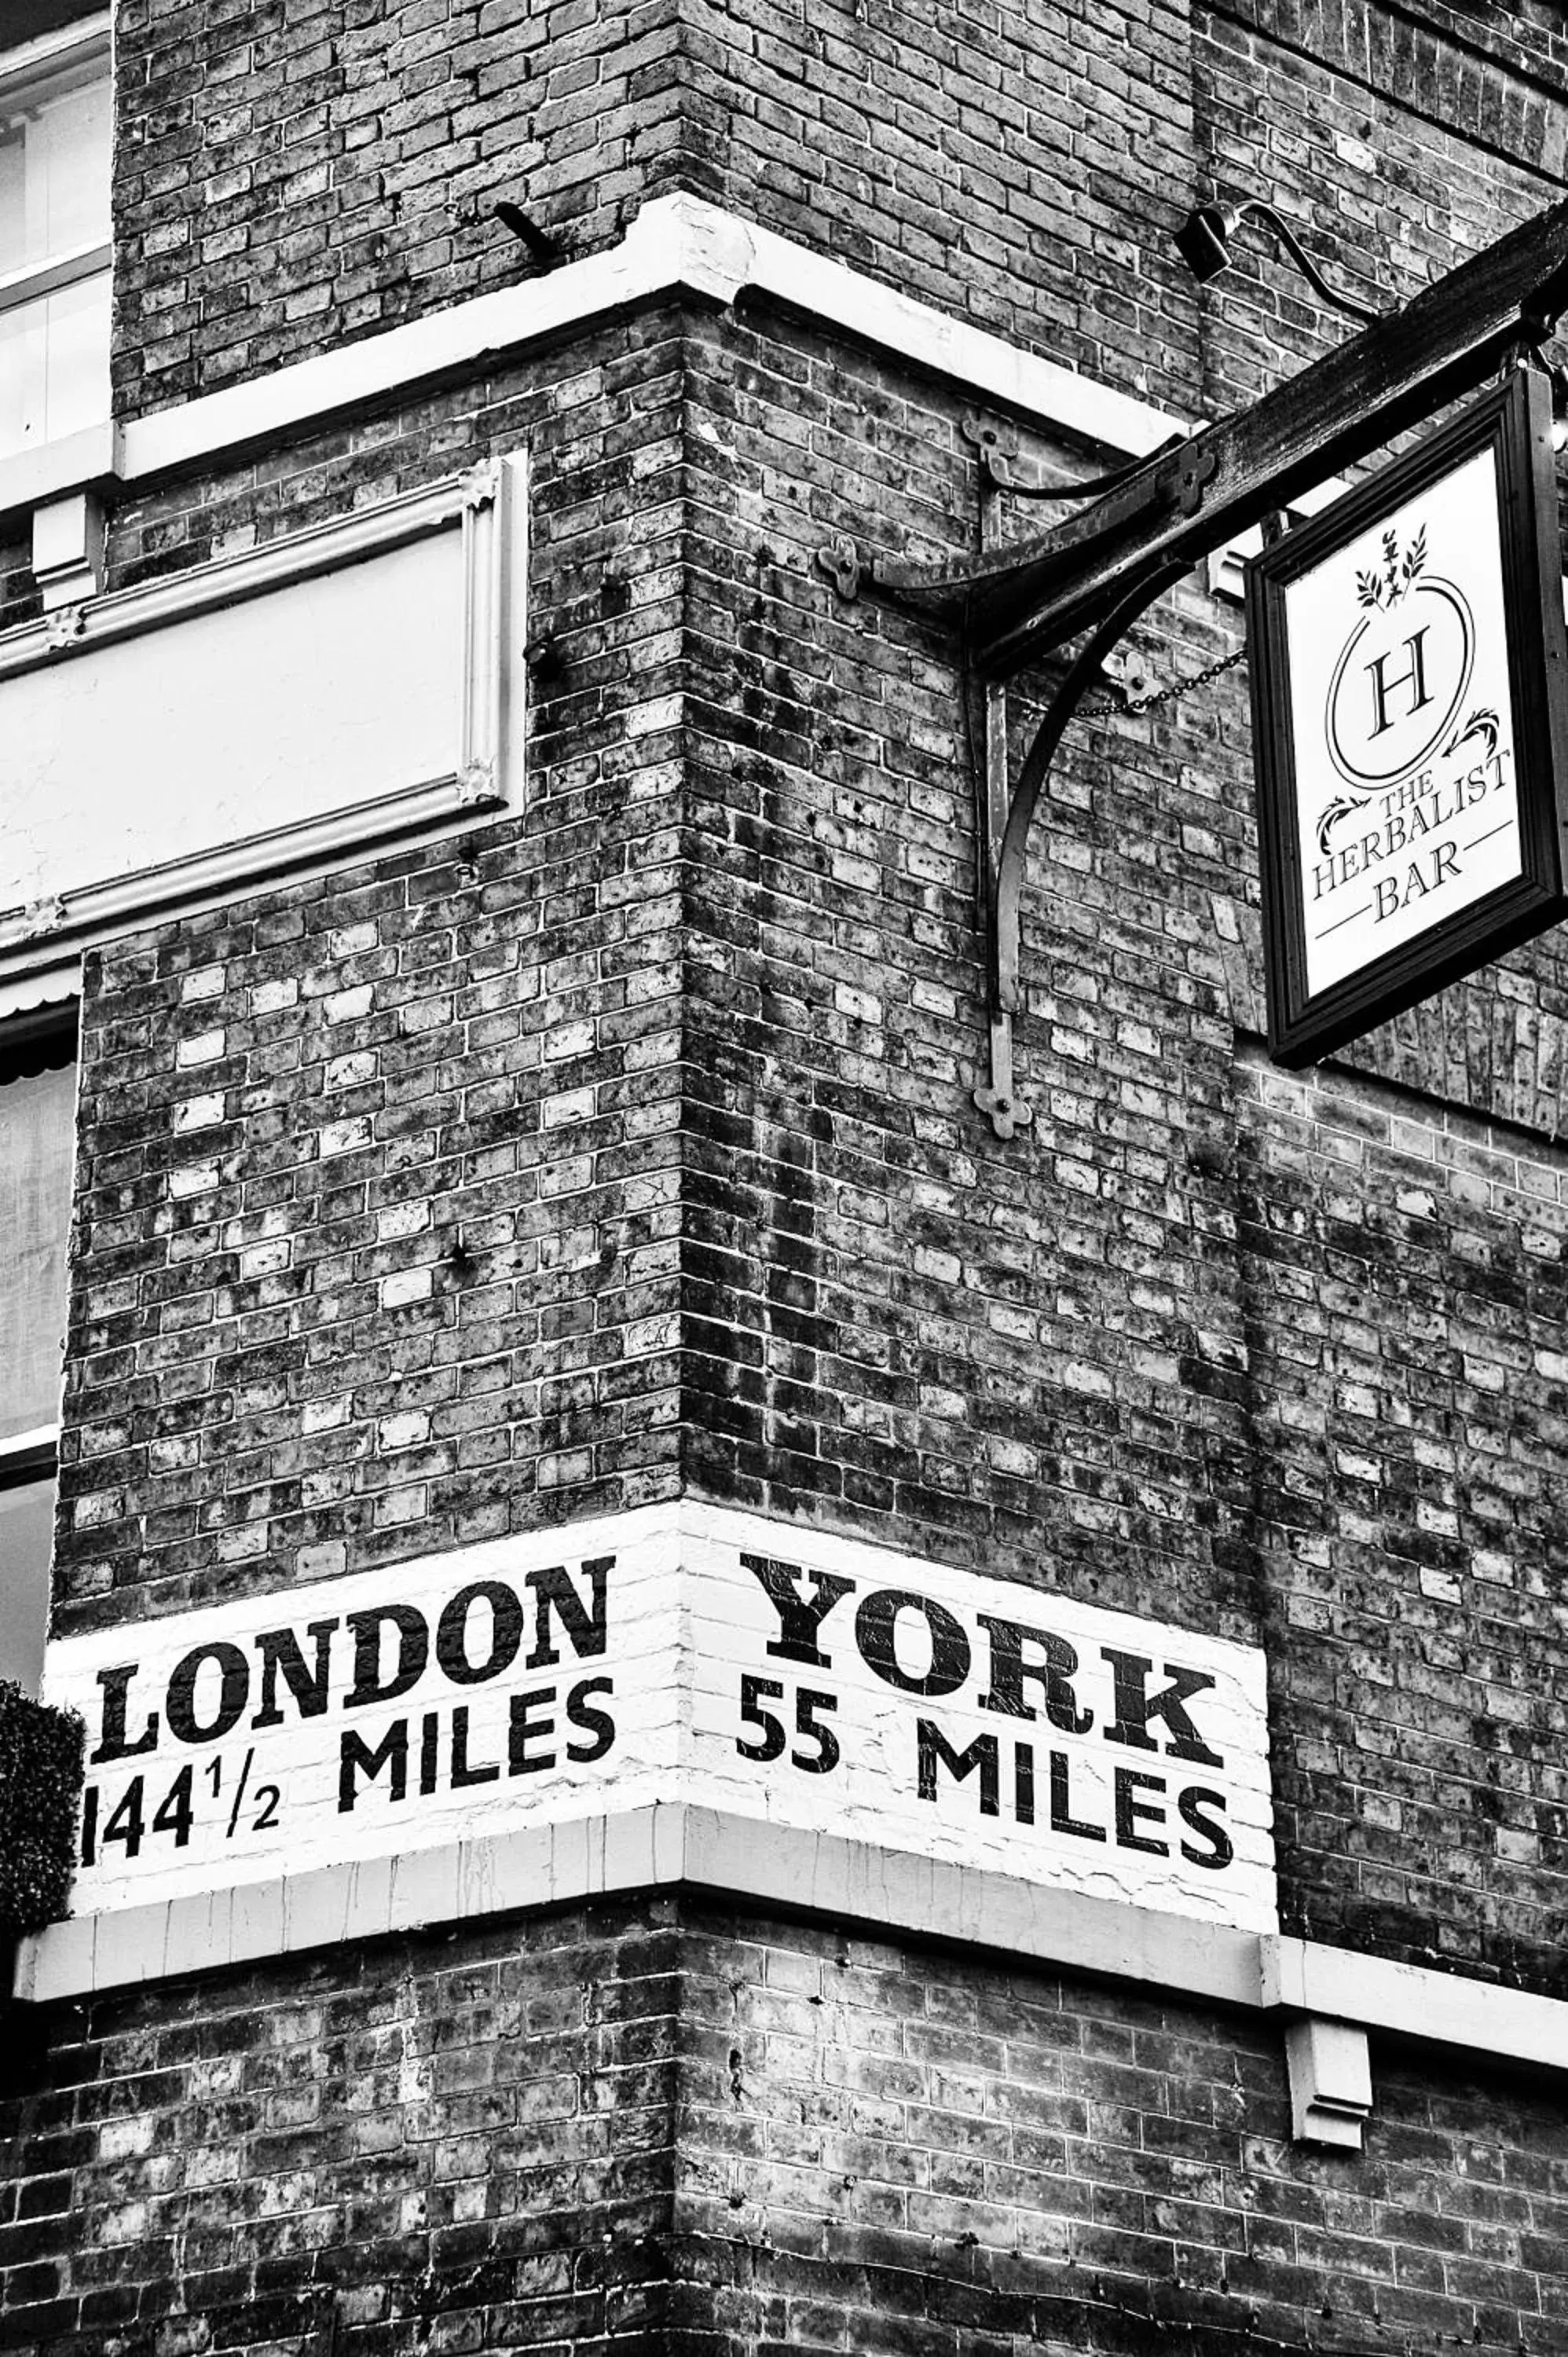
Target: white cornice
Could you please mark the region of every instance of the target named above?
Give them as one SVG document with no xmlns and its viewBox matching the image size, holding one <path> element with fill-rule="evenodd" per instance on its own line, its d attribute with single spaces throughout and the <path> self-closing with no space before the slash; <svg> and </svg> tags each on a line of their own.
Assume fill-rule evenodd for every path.
<svg viewBox="0 0 1568 2357">
<path fill-rule="evenodd" d="M 103 9 L 15 48 L 0 50 L 0 105 L 14 103 L 19 92 L 37 78 L 93 63 L 109 54 L 112 33 L 111 11 Z"/>
<path fill-rule="evenodd" d="M 164 411 L 0 461 L 0 514 L 113 480 L 133 484 L 307 431 L 340 414 L 506 356 L 511 358 L 639 306 L 682 296 L 726 306 L 749 296 L 775 303 L 1037 425 L 1116 457 L 1141 457 L 1203 421 L 1178 421 L 1155 405 L 1092 379 L 871 278 L 854 268 L 694 196 L 677 192 L 646 203 L 618 245 L 524 282 Z M 1239 594 L 1240 577 L 1233 548 L 1210 559 L 1210 586 Z M 1298 501 L 1301 513 L 1316 512 L 1343 488 L 1331 479 Z"/>
<path fill-rule="evenodd" d="M 921 1858 L 859 1840 L 782 1827 L 684 1803 L 627 1810 L 387 1857 L 329 1866 L 266 1882 L 59 1922 L 19 1943 L 14 1986 L 18 1999 L 45 2002 L 211 1968 L 607 1893 L 682 1887 L 944 1940 L 1268 2015 L 1327 2018 L 1532 2068 L 1568 2072 L 1568 2003 L 1294 1939 L 1252 1933 L 986 1870 Z"/>
<path fill-rule="evenodd" d="M 688 194 L 674 193 L 646 203 L 618 246 L 521 283 L 126 425 L 118 471 L 128 482 L 212 458 L 238 446 L 276 438 L 343 411 L 501 354 L 514 354 L 624 309 L 682 295 L 726 305 L 747 294 L 768 297 L 1051 427 L 1118 454 L 1143 455 L 1180 429 L 1165 412 L 866 277 L 859 271 Z"/>
<path fill-rule="evenodd" d="M 338 414 L 503 357 L 512 357 L 627 310 L 682 296 L 725 306 L 749 296 L 776 303 L 1037 425 L 1117 457 L 1141 457 L 1203 421 L 1187 421 L 870 278 L 857 269 L 689 194 L 676 192 L 646 203 L 618 245 L 534 278 L 115 428 L 105 427 L 0 462 L 0 514 L 111 480 L 135 483 L 305 432 Z M 1211 584 L 1234 590 L 1240 580 L 1229 551 L 1210 561 Z M 1301 512 L 1315 512 L 1342 488 L 1330 480 L 1299 501 Z"/>
</svg>

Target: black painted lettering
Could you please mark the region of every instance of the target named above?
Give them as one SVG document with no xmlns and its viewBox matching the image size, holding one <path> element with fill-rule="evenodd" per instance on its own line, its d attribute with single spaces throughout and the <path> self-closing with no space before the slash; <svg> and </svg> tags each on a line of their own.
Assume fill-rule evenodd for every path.
<svg viewBox="0 0 1568 2357">
<path fill-rule="evenodd" d="M 440 1715 L 435 1711 L 426 1711 L 422 1717 L 418 1790 L 422 1796 L 428 1797 L 437 1790 L 439 1778 L 439 1746 Z"/>
<path fill-rule="evenodd" d="M 413 1687 L 424 1673 L 428 1657 L 428 1630 L 424 1615 L 413 1607 L 391 1604 L 348 1614 L 345 1623 L 354 1641 L 354 1682 L 342 1706 L 348 1710 L 400 1697 Z M 384 1626 L 397 1631 L 397 1665 L 383 1681 L 381 1669 L 381 1632 Z"/>
<path fill-rule="evenodd" d="M 981 1813 L 991 1817 L 999 1814 L 999 1748 L 996 1737 L 987 1734 L 979 1736 L 961 1752 L 955 1751 L 934 1724 L 923 1718 L 918 1721 L 918 1790 L 920 1800 L 934 1802 L 938 1796 L 939 1770 L 944 1769 L 956 1781 L 964 1781 L 973 1772 L 979 1775 Z"/>
<path fill-rule="evenodd" d="M 1018 1823 L 1033 1825 L 1036 1816 L 1036 1787 L 1034 1753 L 1032 1744 L 1020 1740 L 1015 1746 L 1015 1814 Z"/>
<path fill-rule="evenodd" d="M 168 1727 L 179 1741 L 193 1744 L 215 1740 L 231 1732 L 244 1712 L 249 1698 L 250 1664 L 238 1647 L 222 1640 L 196 1647 L 180 1661 L 170 1678 L 166 1699 Z M 204 1666 L 210 1663 L 219 1674 L 220 1690 L 211 1718 L 203 1724 L 196 1716 L 196 1684 Z"/>
<path fill-rule="evenodd" d="M 569 1690 L 566 1705 L 567 1721 L 589 1739 L 583 1743 L 568 1742 L 566 1751 L 568 1760 L 577 1764 L 592 1764 L 607 1754 L 614 1743 L 616 1729 L 614 1721 L 605 1710 L 596 1707 L 591 1698 L 596 1695 L 612 1695 L 614 1684 L 609 1676 L 596 1676 L 580 1681 Z"/>
<path fill-rule="evenodd" d="M 866 1664 L 886 1682 L 903 1692 L 929 1696 L 949 1695 L 961 1687 L 969 1675 L 972 1651 L 961 1624 L 945 1607 L 913 1591 L 881 1589 L 865 1598 L 857 1611 L 854 1627 L 856 1641 Z M 897 1659 L 896 1640 L 898 1617 L 907 1612 L 921 1616 L 926 1621 L 930 1656 L 929 1668 L 920 1674 L 906 1671 Z"/>
<path fill-rule="evenodd" d="M 1079 1708 L 1071 1681 L 1079 1670 L 1079 1655 L 1069 1642 L 1054 1635 L 1011 1620 L 981 1614 L 977 1620 L 990 1638 L 990 1691 L 981 1698 L 980 1708 L 1031 1720 L 1038 1715 L 1023 1692 L 1026 1683 L 1033 1682 L 1042 1687 L 1047 1718 L 1062 1732 L 1085 1734 L 1093 1725 L 1092 1712 Z M 1026 1659 L 1027 1646 L 1038 1647 L 1041 1659 Z"/>
<path fill-rule="evenodd" d="M 330 1640 L 340 1622 L 335 1618 L 308 1624 L 307 1634 L 316 1641 L 315 1669 L 308 1666 L 294 1631 L 286 1628 L 261 1633 L 253 1640 L 262 1663 L 260 1706 L 251 1722 L 253 1728 L 282 1724 L 285 1716 L 277 1700 L 277 1685 L 280 1674 L 302 1719 L 323 1715 L 328 1709 Z"/>
<path fill-rule="evenodd" d="M 91 1756 L 92 1763 L 113 1761 L 156 1749 L 160 1722 L 156 1712 L 147 1712 L 141 1735 L 134 1741 L 127 1739 L 128 1691 L 140 1665 L 133 1663 L 98 1673 L 98 1683 L 103 1690 L 100 1743 Z"/>
<path fill-rule="evenodd" d="M 468 1754 L 469 1710 L 467 1705 L 455 1707 L 452 1713 L 450 1783 L 454 1790 L 498 1781 L 501 1772 L 499 1763 L 470 1763 Z"/>
<path fill-rule="evenodd" d="M 514 1589 L 500 1581 L 478 1581 L 456 1593 L 442 1611 L 436 1629 L 436 1661 L 443 1673 L 454 1684 L 466 1685 L 481 1684 L 503 1673 L 514 1661 L 522 1640 L 523 1610 Z M 490 1627 L 488 1653 L 477 1662 L 470 1657 L 468 1647 L 470 1617 L 476 1605 L 488 1606 Z"/>
<path fill-rule="evenodd" d="M 1423 706 L 1432 700 L 1425 685 L 1423 643 L 1427 631 L 1424 626 L 1403 641 L 1410 659 L 1409 668 L 1390 679 L 1384 670 L 1389 657 L 1384 653 L 1364 666 L 1371 683 L 1374 716 L 1369 736 L 1375 737 L 1385 732 L 1392 725 L 1387 709 L 1391 690 L 1408 684 L 1411 691 L 1407 716 Z"/>
<path fill-rule="evenodd" d="M 563 1658 L 552 1640 L 551 1617 L 553 1613 L 559 1632 L 566 1636 L 577 1658 L 602 1656 L 607 1645 L 607 1576 L 615 1562 L 614 1555 L 585 1561 L 581 1568 L 589 1582 L 589 1596 L 585 1602 L 564 1566 L 552 1566 L 529 1574 L 525 1583 L 533 1592 L 535 1599 L 534 1647 L 527 1657 L 526 1667 L 553 1665 Z"/>
<path fill-rule="evenodd" d="M 1107 1838 L 1106 1828 L 1089 1822 L 1077 1820 L 1072 1816 L 1069 1756 L 1054 1749 L 1050 1755 L 1050 1824 L 1052 1831 L 1086 1840 L 1103 1843 Z"/>
<path fill-rule="evenodd" d="M 765 1646 L 768 1656 L 811 1666 L 832 1667 L 831 1658 L 817 1642 L 822 1622 L 839 1601 L 855 1589 L 855 1581 L 814 1568 L 808 1570 L 786 1562 L 743 1553 L 740 1560 L 762 1586 L 778 1616 L 780 1634 Z M 809 1583 L 809 1592 L 802 1594 L 799 1583 L 803 1579 Z"/>
<path fill-rule="evenodd" d="M 1224 1816 L 1226 1805 L 1224 1795 L 1208 1788 L 1187 1787 L 1177 1796 L 1177 1812 L 1184 1824 L 1207 1846 L 1199 1850 L 1184 1839 L 1181 1844 L 1181 1856 L 1194 1865 L 1211 1869 L 1221 1869 L 1233 1862 L 1234 1846 L 1223 1825 L 1215 1822 L 1215 1816 Z"/>
<path fill-rule="evenodd" d="M 1162 1720 L 1167 1729 L 1166 1754 L 1180 1760 L 1218 1768 L 1225 1766 L 1223 1757 L 1208 1748 L 1185 1706 L 1197 1696 L 1213 1688 L 1217 1682 L 1211 1675 L 1165 1663 L 1164 1674 L 1173 1682 L 1157 1695 L 1149 1695 L 1146 1683 L 1154 1668 L 1153 1660 L 1102 1647 L 1102 1655 L 1113 1671 L 1115 1721 L 1102 1731 L 1106 1740 L 1151 1750 L 1159 1748 L 1148 1730 L 1150 1720 Z"/>
<path fill-rule="evenodd" d="M 1119 1767 L 1114 1772 L 1114 1815 L 1117 1846 L 1161 1857 L 1169 1856 L 1168 1843 L 1138 1833 L 1139 1824 L 1160 1825 L 1166 1820 L 1163 1803 L 1151 1803 L 1140 1798 L 1140 1792 L 1162 1796 L 1166 1789 L 1165 1778 Z"/>
<path fill-rule="evenodd" d="M 553 1733 L 553 1706 L 557 1690 L 553 1685 L 525 1690 L 510 1696 L 509 1718 L 509 1774 L 514 1776 L 547 1770 L 557 1764 L 554 1750 L 540 1753 L 530 1750 L 531 1743 L 549 1741 Z"/>
<path fill-rule="evenodd" d="M 380 1745 L 373 1749 L 355 1730 L 345 1730 L 341 1736 L 338 1813 L 352 1812 L 358 1800 L 357 1778 L 368 1784 L 377 1781 L 384 1769 L 390 1770 L 388 1798 L 394 1803 L 403 1801 L 407 1789 L 409 1736 L 408 1720 L 401 1718 L 389 1727 Z"/>
</svg>

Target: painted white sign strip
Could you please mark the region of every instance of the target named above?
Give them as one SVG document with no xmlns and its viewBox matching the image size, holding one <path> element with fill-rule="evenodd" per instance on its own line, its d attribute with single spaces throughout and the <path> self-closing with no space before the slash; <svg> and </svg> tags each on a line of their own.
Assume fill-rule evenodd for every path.
<svg viewBox="0 0 1568 2357">
<path fill-rule="evenodd" d="M 90 1732 L 75 1912 L 104 1911 L 534 1825 L 681 1801 L 1258 1932 L 1275 1927 L 1262 1652 L 798 1527 L 687 1501 L 51 1644 L 45 1675 L 48 1699 L 81 1710 Z"/>
<path fill-rule="evenodd" d="M 1306 985 L 1314 996 L 1520 877 L 1522 863 L 1495 454 L 1489 447 L 1361 533 L 1286 588 L 1284 601 L 1292 679 L 1299 862 L 1304 881 Z"/>
</svg>

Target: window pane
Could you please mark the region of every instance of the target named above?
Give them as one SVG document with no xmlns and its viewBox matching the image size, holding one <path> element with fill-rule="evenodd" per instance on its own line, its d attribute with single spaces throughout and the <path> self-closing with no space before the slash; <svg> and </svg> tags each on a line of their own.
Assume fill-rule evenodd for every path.
<svg viewBox="0 0 1568 2357">
<path fill-rule="evenodd" d="M 38 442 L 63 436 L 105 419 L 109 412 L 110 277 L 105 272 L 48 296 L 0 313 L 0 457 Z"/>
<path fill-rule="evenodd" d="M 0 1437 L 58 1425 L 65 1301 L 65 1259 L 71 1183 L 75 1095 L 74 1065 L 0 1084 Z"/>
<path fill-rule="evenodd" d="M 107 241 L 110 235 L 111 153 L 110 87 L 101 68 L 35 84 L 27 101 L 9 111 L 0 127 L 0 273 L 15 270 L 51 259 L 80 246 Z"/>
<path fill-rule="evenodd" d="M 55 1484 L 52 1478 L 0 1491 L 0 1677 L 15 1680 L 30 1692 L 38 1692 L 44 1656 Z"/>
</svg>

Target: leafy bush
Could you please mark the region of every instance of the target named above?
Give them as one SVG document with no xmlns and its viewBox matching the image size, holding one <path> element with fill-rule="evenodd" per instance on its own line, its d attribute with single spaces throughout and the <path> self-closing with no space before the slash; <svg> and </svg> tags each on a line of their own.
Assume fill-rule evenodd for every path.
<svg viewBox="0 0 1568 2357">
<path fill-rule="evenodd" d="M 80 1717 L 39 1702 L 12 1682 L 0 1680 L 0 1937 L 14 1937 L 64 1917 L 73 1869 L 77 1810 L 82 1778 L 85 1730 Z"/>
</svg>

